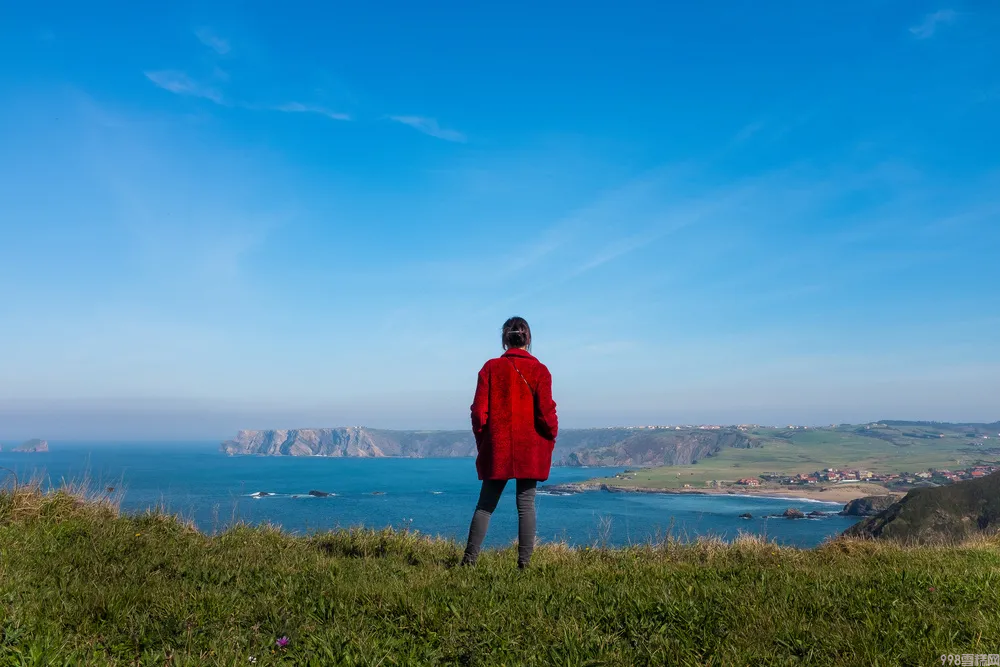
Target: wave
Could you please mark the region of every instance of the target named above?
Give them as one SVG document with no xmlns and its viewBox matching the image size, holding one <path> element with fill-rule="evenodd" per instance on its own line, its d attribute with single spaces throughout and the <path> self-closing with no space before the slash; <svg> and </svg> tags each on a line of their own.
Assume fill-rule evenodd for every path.
<svg viewBox="0 0 1000 667">
<path fill-rule="evenodd" d="M 753 494 L 702 494 L 708 497 L 716 496 L 721 497 L 731 497 L 748 498 L 760 500 L 780 500 L 799 503 L 820 504 L 842 507 L 846 503 L 840 502 L 815 499 L 811 498 L 773 495 Z"/>
<path fill-rule="evenodd" d="M 440 495 L 444 493 L 443 491 L 431 491 L 430 493 L 434 495 Z"/>
<path fill-rule="evenodd" d="M 320 495 L 309 493 L 295 493 L 291 494 L 271 492 L 261 491 L 257 491 L 247 494 L 244 496 L 256 499 L 285 497 L 287 498 L 300 499 L 334 497 L 339 494 L 334 493 L 328 493 L 325 495 Z"/>
</svg>

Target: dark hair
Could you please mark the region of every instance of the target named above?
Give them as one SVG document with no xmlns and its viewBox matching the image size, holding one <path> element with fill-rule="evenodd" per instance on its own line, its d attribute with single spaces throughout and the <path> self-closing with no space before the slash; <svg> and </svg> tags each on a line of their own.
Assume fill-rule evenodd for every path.
<svg viewBox="0 0 1000 667">
<path fill-rule="evenodd" d="M 531 343 L 531 335 L 530 328 L 526 320 L 520 317 L 510 317 L 504 324 L 502 328 L 502 344 L 504 349 L 513 348 L 528 348 L 530 351 Z"/>
</svg>

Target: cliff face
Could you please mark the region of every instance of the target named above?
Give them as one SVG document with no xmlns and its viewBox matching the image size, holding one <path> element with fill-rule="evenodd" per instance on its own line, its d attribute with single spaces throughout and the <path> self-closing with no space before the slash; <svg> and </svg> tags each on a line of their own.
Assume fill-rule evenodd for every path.
<svg viewBox="0 0 1000 667">
<path fill-rule="evenodd" d="M 844 532 L 848 536 L 891 539 L 907 542 L 943 542 L 960 541 L 977 533 L 994 533 L 1000 530 L 1000 471 L 982 478 L 959 482 L 939 487 L 915 489 L 883 511 L 862 521 Z"/>
<path fill-rule="evenodd" d="M 464 457 L 477 455 L 474 439 L 470 431 L 390 431 L 357 427 L 312 429 L 240 431 L 235 439 L 222 443 L 222 450 L 229 455 L 364 457 Z M 589 429 L 561 431 L 552 460 L 557 465 L 580 466 L 640 466 L 689 464 L 717 452 L 724 447 L 750 447 L 757 443 L 735 429 L 722 430 L 648 431 L 629 429 Z"/>
<path fill-rule="evenodd" d="M 31 453 L 40 453 L 49 451 L 49 447 L 47 441 L 39 439 L 31 439 L 14 448 L 12 452 Z"/>
<path fill-rule="evenodd" d="M 222 443 L 222 450 L 229 455 L 269 455 L 348 457 L 431 457 L 470 456 L 475 454 L 475 442 L 470 432 L 402 432 L 384 431 L 359 427 L 281 430 L 241 430 L 235 439 Z"/>
<path fill-rule="evenodd" d="M 872 516 L 885 510 L 901 498 L 899 495 L 893 495 L 870 496 L 854 499 L 848 502 L 841 513 L 848 516 Z"/>
</svg>

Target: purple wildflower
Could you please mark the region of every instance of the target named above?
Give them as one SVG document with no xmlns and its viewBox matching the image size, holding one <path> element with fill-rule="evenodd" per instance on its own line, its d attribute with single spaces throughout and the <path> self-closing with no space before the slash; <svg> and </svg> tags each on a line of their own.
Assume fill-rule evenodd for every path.
<svg viewBox="0 0 1000 667">
<path fill-rule="evenodd" d="M 284 648 L 289 644 L 289 640 L 287 636 L 282 636 L 276 640 L 277 647 Z"/>
</svg>

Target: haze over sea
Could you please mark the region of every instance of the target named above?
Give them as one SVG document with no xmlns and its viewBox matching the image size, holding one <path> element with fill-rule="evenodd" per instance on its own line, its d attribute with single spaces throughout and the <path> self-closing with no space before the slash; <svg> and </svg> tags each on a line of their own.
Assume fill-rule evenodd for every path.
<svg viewBox="0 0 1000 667">
<path fill-rule="evenodd" d="M 239 519 L 253 523 L 271 522 L 297 534 L 354 526 L 407 528 L 461 540 L 465 537 L 479 489 L 473 458 L 425 459 L 225 456 L 214 442 L 167 442 L 153 443 L 53 442 L 51 452 L 38 454 L 0 453 L 0 466 L 13 470 L 21 480 L 42 476 L 46 484 L 87 480 L 97 492 L 111 486 L 123 493 L 122 508 L 133 512 L 159 505 L 192 520 L 202 530 L 213 533 Z M 707 534 L 732 539 L 741 531 L 760 533 L 785 545 L 813 546 L 849 527 L 855 519 L 837 516 L 803 520 L 764 517 L 795 507 L 805 510 L 837 511 L 840 505 L 813 501 L 706 495 L 664 495 L 598 492 L 564 496 L 538 495 L 538 536 L 541 541 L 561 540 L 579 546 L 605 542 L 616 545 L 662 538 L 668 533 L 684 540 Z M 512 490 L 508 490 L 494 514 L 486 545 L 510 544 L 516 537 L 516 518 Z M 553 467 L 549 483 L 573 482 L 620 471 L 616 469 Z M 326 498 L 307 496 L 311 489 L 337 494 Z M 260 491 L 278 494 L 264 499 L 250 496 Z M 743 512 L 753 513 L 754 520 L 738 519 Z"/>
</svg>

